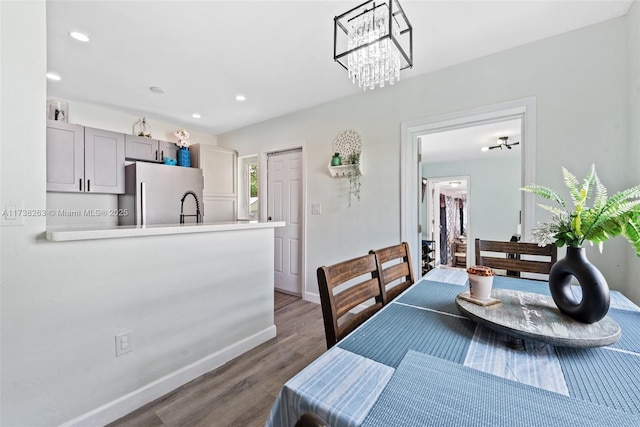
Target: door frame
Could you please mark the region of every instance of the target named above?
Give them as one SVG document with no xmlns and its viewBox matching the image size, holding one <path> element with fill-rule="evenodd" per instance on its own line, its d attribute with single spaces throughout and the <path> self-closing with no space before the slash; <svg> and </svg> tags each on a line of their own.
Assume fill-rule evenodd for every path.
<svg viewBox="0 0 640 427">
<path fill-rule="evenodd" d="M 438 115 L 401 123 L 400 166 L 400 239 L 409 243 L 410 247 L 417 248 L 421 247 L 419 227 L 420 221 L 421 181 L 421 164 L 419 156 L 420 136 L 427 134 L 489 122 L 506 120 L 518 117 L 522 119 L 522 133 L 521 180 L 522 184 L 535 182 L 536 148 L 536 97 L 530 97 L 458 112 Z M 533 194 L 523 192 L 521 206 L 524 213 L 522 227 L 524 241 L 531 241 L 531 229 L 535 224 L 535 202 Z M 412 254 L 414 271 L 421 272 L 419 251 L 414 250 Z"/>
<path fill-rule="evenodd" d="M 307 231 L 306 227 L 307 219 L 307 171 L 306 144 L 304 141 L 299 143 L 293 143 L 290 145 L 284 145 L 262 150 L 258 153 L 259 159 L 259 186 L 258 190 L 259 204 L 259 220 L 262 222 L 267 222 L 267 201 L 268 193 L 267 188 L 268 180 L 268 155 L 280 152 L 295 150 L 300 149 L 302 158 L 301 161 L 301 169 L 302 184 L 301 189 L 302 193 L 301 226 L 301 254 L 300 258 L 301 292 L 301 298 L 309 301 L 307 294 L 307 284 L 306 271 L 307 261 L 306 238 Z"/>
<path fill-rule="evenodd" d="M 439 182 L 456 181 L 465 181 L 467 190 L 466 192 L 467 196 L 466 204 L 467 206 L 467 223 L 466 234 L 470 236 L 470 230 L 472 229 L 470 196 L 471 188 L 471 180 L 469 175 L 462 175 L 460 176 L 434 177 L 430 178 L 426 178 L 427 182 L 427 191 L 429 191 L 429 187 Z M 435 246 L 436 266 L 440 264 L 440 233 L 434 233 L 434 236 L 426 240 L 435 240 L 434 248 Z M 437 223 L 440 224 L 439 215 L 435 218 L 432 209 L 431 212 L 427 211 L 426 214 L 427 228 L 431 226 L 430 220 L 438 219 Z M 471 245 L 467 244 L 467 260 L 471 260 L 470 255 Z M 431 205 L 435 205 L 435 200 L 433 200 Z M 420 210 L 425 203 L 421 203 Z M 422 210 L 421 209 L 421 218 L 426 216 L 422 215 Z M 429 193 L 425 196 L 431 196 Z"/>
<path fill-rule="evenodd" d="M 259 165 L 259 154 L 250 154 L 252 155 L 238 156 L 237 179 L 238 184 L 237 189 L 238 200 L 237 205 L 237 215 L 240 220 L 249 220 L 251 221 L 260 219 L 260 212 L 261 210 L 260 199 L 258 199 L 258 213 L 255 217 L 248 214 L 249 210 L 249 206 L 242 210 L 240 205 L 246 201 L 241 199 L 249 199 L 246 188 L 244 188 L 245 180 L 244 174 L 248 164 L 253 164 L 253 162 L 248 162 L 247 160 L 255 158 L 255 164 Z M 260 171 L 258 168 L 258 196 L 260 196 Z"/>
</svg>

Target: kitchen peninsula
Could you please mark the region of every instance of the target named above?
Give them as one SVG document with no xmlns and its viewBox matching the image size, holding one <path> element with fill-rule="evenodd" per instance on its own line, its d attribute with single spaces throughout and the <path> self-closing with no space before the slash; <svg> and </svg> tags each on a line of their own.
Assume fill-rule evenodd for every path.
<svg viewBox="0 0 640 427">
<path fill-rule="evenodd" d="M 104 370 L 108 378 L 136 378 L 111 393 L 103 393 L 85 404 L 82 412 L 70 421 L 68 425 L 104 425 L 198 377 L 276 336 L 274 320 L 274 228 L 284 226 L 284 222 L 238 222 L 136 226 L 69 226 L 47 227 L 45 241 L 39 246 L 50 254 L 55 275 L 66 275 L 67 281 L 57 282 L 58 289 L 72 286 L 76 302 L 67 312 L 78 321 L 68 326 L 82 336 L 96 361 Z M 132 333 L 133 351 L 117 357 L 114 351 L 114 336 L 128 332 Z M 64 259 L 73 259 L 75 269 L 70 271 L 62 265 Z M 86 319 L 94 319 L 91 330 L 85 331 L 82 327 Z M 74 276 L 74 283 L 67 279 Z"/>
<path fill-rule="evenodd" d="M 219 232 L 225 231 L 258 229 L 280 227 L 286 224 L 282 222 L 236 221 L 232 222 L 204 223 L 151 225 L 145 226 L 113 226 L 109 227 L 103 226 L 77 226 L 73 227 L 65 226 L 48 228 L 46 234 L 46 239 L 53 242 L 120 238 L 154 236 L 184 234 Z"/>
</svg>

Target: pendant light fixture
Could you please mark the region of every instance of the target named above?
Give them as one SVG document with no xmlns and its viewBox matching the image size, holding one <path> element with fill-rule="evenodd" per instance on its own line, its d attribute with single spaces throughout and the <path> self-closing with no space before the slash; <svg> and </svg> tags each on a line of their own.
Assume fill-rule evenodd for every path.
<svg viewBox="0 0 640 427">
<path fill-rule="evenodd" d="M 365 90 L 384 86 L 387 82 L 391 85 L 400 80 L 400 71 L 413 66 L 412 28 L 398 0 L 370 0 L 334 18 L 334 60 L 346 69 L 351 80 Z"/>
<path fill-rule="evenodd" d="M 520 144 L 520 141 L 511 143 L 507 142 L 509 138 L 508 136 L 498 137 L 498 141 L 497 145 L 491 146 L 486 146 L 481 148 L 481 151 L 485 152 L 491 150 L 498 148 L 503 149 L 503 148 L 512 149 L 512 147 Z"/>
</svg>

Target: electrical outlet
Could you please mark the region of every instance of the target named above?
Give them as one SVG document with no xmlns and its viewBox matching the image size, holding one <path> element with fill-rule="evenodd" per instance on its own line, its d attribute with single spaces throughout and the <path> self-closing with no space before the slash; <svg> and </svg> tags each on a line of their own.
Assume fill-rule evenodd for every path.
<svg viewBox="0 0 640 427">
<path fill-rule="evenodd" d="M 133 351 L 133 346 L 132 331 L 129 331 L 122 333 L 115 336 L 116 352 L 116 357 L 118 357 L 129 352 Z"/>
<path fill-rule="evenodd" d="M 321 204 L 319 203 L 312 203 L 312 214 L 321 214 Z"/>
</svg>

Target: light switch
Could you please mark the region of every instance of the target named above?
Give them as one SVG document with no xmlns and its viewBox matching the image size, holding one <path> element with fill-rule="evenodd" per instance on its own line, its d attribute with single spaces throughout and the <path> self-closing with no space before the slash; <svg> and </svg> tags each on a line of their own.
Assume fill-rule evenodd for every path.
<svg viewBox="0 0 640 427">
<path fill-rule="evenodd" d="M 5 226 L 19 226 L 24 225 L 24 216 L 23 203 L 22 199 L 14 199 L 10 200 L 3 200 L 2 205 L 2 209 L 0 221 L 0 225 Z"/>
<path fill-rule="evenodd" d="M 312 214 L 321 214 L 321 204 L 319 203 L 312 203 Z"/>
</svg>

